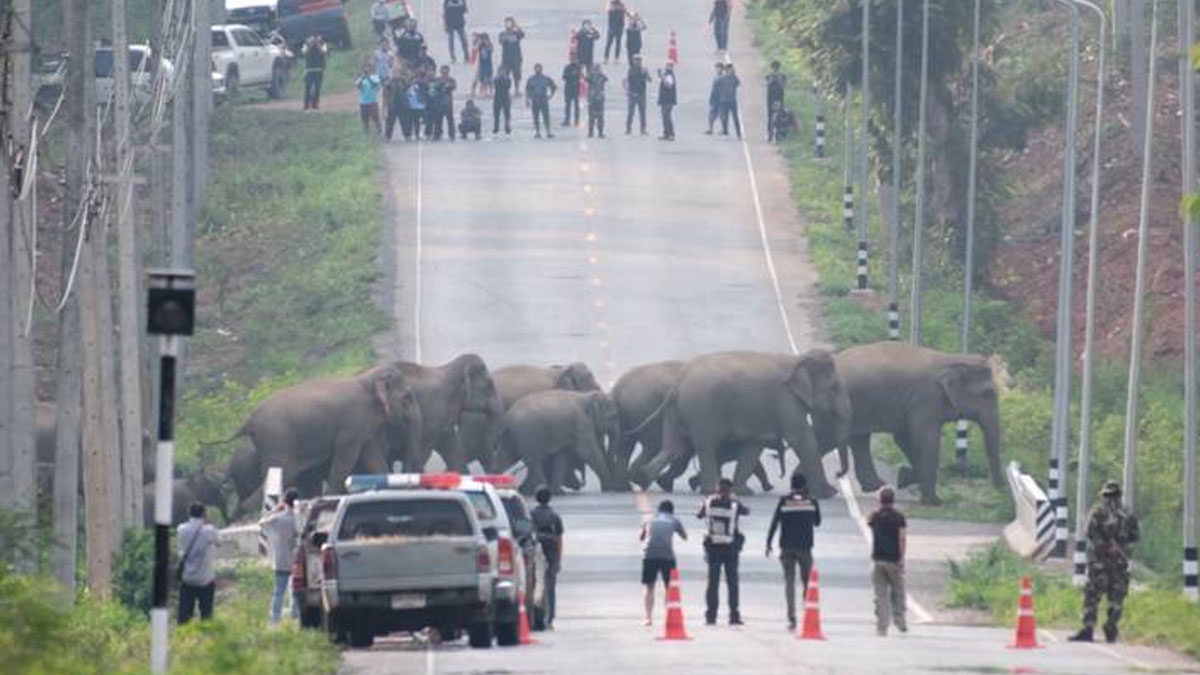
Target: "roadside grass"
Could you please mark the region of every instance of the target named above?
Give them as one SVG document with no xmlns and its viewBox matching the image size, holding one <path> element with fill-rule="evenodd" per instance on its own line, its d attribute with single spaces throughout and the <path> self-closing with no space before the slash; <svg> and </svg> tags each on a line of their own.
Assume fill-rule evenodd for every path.
<svg viewBox="0 0 1200 675">
<path fill-rule="evenodd" d="M 297 112 L 227 108 L 219 112 L 212 136 L 212 184 L 209 205 L 197 227 L 196 262 L 200 290 L 197 334 L 187 345 L 188 388 L 182 403 L 177 438 L 179 464 L 184 471 L 219 462 L 228 456 L 229 447 L 201 447 L 200 441 L 221 439 L 235 432 L 256 404 L 274 392 L 307 377 L 352 372 L 372 362 L 371 337 L 387 327 L 386 318 L 373 302 L 370 291 L 380 275 L 376 261 L 381 233 L 382 197 L 378 181 L 379 147 L 363 138 L 351 113 L 308 115 Z"/>
<path fill-rule="evenodd" d="M 987 612 L 998 625 L 1014 625 L 1020 578 L 1027 575 L 1033 579 L 1036 613 L 1039 626 L 1075 629 L 1079 627 L 1083 591 L 1072 586 L 1068 573 L 1051 571 L 1023 559 L 998 544 L 973 554 L 961 563 L 950 562 L 950 582 L 945 603 L 948 607 L 976 609 Z M 1153 577 L 1145 579 L 1135 578 L 1134 587 L 1127 599 L 1121 629 L 1123 639 L 1140 644 L 1172 646 L 1200 659 L 1200 610 L 1184 599 L 1177 588 L 1163 587 Z"/>
</svg>

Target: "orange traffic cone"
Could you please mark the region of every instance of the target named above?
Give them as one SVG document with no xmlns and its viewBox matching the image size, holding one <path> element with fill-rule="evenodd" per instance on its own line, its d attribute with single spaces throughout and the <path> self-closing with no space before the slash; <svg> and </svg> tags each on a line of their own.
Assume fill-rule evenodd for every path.
<svg viewBox="0 0 1200 675">
<path fill-rule="evenodd" d="M 677 65 L 679 61 L 679 50 L 676 30 L 672 29 L 669 32 L 667 61 L 673 64 Z"/>
<path fill-rule="evenodd" d="M 1015 640 L 1009 648 L 1022 649 L 1034 649 L 1043 647 L 1037 642 L 1036 631 L 1036 621 L 1034 613 L 1032 582 L 1030 576 L 1023 576 L 1020 581 L 1020 593 L 1018 607 L 1018 616 Z"/>
<path fill-rule="evenodd" d="M 805 599 L 805 609 L 801 632 L 797 635 L 798 639 L 811 640 L 826 640 L 822 632 L 820 623 L 819 596 L 819 576 L 817 571 L 814 567 L 811 571 Z"/>
<path fill-rule="evenodd" d="M 519 637 L 519 645 L 526 645 L 535 644 L 538 642 L 531 636 L 530 624 L 526 607 L 526 596 L 524 591 L 519 591 L 519 619 L 518 623 Z"/>
<path fill-rule="evenodd" d="M 667 613 L 664 634 L 659 640 L 691 640 L 686 632 L 683 613 L 678 569 L 671 569 L 670 582 L 666 589 L 666 605 Z"/>
</svg>

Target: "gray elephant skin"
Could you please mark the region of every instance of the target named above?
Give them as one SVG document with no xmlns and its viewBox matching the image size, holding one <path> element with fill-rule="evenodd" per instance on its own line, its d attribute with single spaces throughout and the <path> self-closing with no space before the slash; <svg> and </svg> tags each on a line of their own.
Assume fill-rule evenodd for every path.
<svg viewBox="0 0 1200 675">
<path fill-rule="evenodd" d="M 221 514 L 225 523 L 230 523 L 226 492 L 223 484 L 223 480 L 205 471 L 200 471 L 190 476 L 174 479 L 172 483 L 172 514 L 171 521 L 174 526 L 188 520 L 188 508 L 192 503 L 197 502 L 216 508 Z M 155 482 L 145 483 L 143 493 L 144 523 L 148 528 L 155 523 Z"/>
<path fill-rule="evenodd" d="M 911 464 L 920 487 L 922 504 L 940 505 L 936 492 L 942 425 L 960 419 L 978 423 L 984 435 L 986 456 L 993 484 L 998 488 L 1003 485 L 1000 461 L 1001 440 L 998 397 L 989 360 L 984 356 L 972 354 L 953 354 L 891 342 L 882 342 L 850 348 L 838 353 L 835 360 L 850 397 L 853 410 L 850 439 L 856 475 L 864 491 L 873 491 L 881 485 L 870 454 L 871 433 L 890 433 Z M 902 488 L 911 482 L 911 473 L 902 468 L 899 483 Z"/>
<path fill-rule="evenodd" d="M 812 350 L 798 356 L 748 351 L 719 352 L 702 356 L 690 361 L 658 414 L 663 415 L 663 451 L 631 478 L 644 488 L 668 466 L 694 448 L 700 464 L 701 485 L 714 485 L 719 475 L 719 451 L 725 445 L 741 448 L 734 482 L 744 484 L 759 461 L 762 448 L 782 438 L 798 455 L 801 470 L 807 475 L 812 496 L 828 499 L 836 493 L 825 477 L 814 424 L 829 425 L 839 440 L 848 438 L 851 411 L 850 401 L 831 354 L 823 350 Z"/>
<path fill-rule="evenodd" d="M 422 417 L 422 441 L 415 447 L 409 445 L 406 423 L 389 423 L 386 428 L 390 461 L 401 461 L 408 471 L 422 472 L 432 453 L 436 450 L 450 471 L 466 472 L 468 463 L 474 458 L 487 466 L 490 450 L 498 440 L 503 427 L 504 408 L 499 392 L 484 360 L 476 354 L 464 354 L 441 366 L 426 366 L 410 362 L 399 362 L 391 364 L 403 373 L 409 386 L 415 393 Z"/>
<path fill-rule="evenodd" d="M 613 467 L 613 485 L 617 491 L 627 491 L 630 487 L 629 476 L 640 472 L 645 465 L 661 453 L 663 435 L 661 417 L 641 425 L 661 407 L 687 365 L 685 361 L 670 360 L 637 366 L 623 374 L 614 385 L 611 394 L 618 408 L 622 429 L 629 429 L 610 450 Z M 658 484 L 666 491 L 671 491 L 674 481 L 685 472 L 694 452 L 689 452 L 673 462 L 667 470 L 657 478 Z M 722 464 L 739 459 L 739 447 L 726 445 L 721 448 L 720 459 Z M 764 491 L 770 491 L 772 487 L 763 466 L 754 466 L 754 474 L 759 480 Z M 637 445 L 641 445 L 641 452 L 631 464 L 630 460 Z M 740 492 L 746 492 L 746 484 L 734 486 Z M 693 490 L 697 487 L 699 478 L 694 476 Z"/>
<path fill-rule="evenodd" d="M 346 476 L 358 465 L 373 473 L 386 473 L 389 469 L 383 450 L 385 427 L 389 422 L 404 427 L 411 447 L 419 446 L 422 436 L 422 417 L 416 396 L 401 370 L 391 366 L 379 366 L 352 376 L 311 380 L 282 390 L 261 403 L 238 432 L 222 443 L 244 437 L 254 448 L 236 448 L 229 470 L 230 476 L 239 489 L 240 503 L 236 514 L 256 512 L 261 506 L 263 481 L 268 467 L 278 466 L 282 469 L 284 486 L 297 486 L 303 498 L 316 495 L 322 478 L 334 490 L 340 490 Z"/>
<path fill-rule="evenodd" d="M 581 392 L 552 390 L 529 394 L 519 399 L 506 414 L 504 431 L 496 455 L 495 467 L 505 469 L 522 459 L 529 470 L 521 489 L 528 494 L 540 484 L 547 484 L 553 491 L 562 491 L 564 476 L 577 460 L 594 469 L 604 490 L 611 487 L 611 474 L 605 446 L 620 436 L 620 428 L 616 406 L 608 395 L 601 391 Z M 547 465 L 551 469 L 547 477 Z"/>
</svg>

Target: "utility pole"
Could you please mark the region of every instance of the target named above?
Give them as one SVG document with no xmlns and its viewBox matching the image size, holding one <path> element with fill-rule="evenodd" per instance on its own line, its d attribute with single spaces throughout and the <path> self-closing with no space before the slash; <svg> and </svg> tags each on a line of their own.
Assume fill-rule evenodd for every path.
<svg viewBox="0 0 1200 675">
<path fill-rule="evenodd" d="M 904 33 L 904 0 L 897 0 L 894 75 L 894 109 L 892 161 L 892 189 L 893 197 L 890 217 L 891 225 L 889 235 L 889 280 L 888 335 L 890 340 L 899 340 L 899 273 L 901 210 L 901 183 L 903 136 L 903 120 L 902 113 Z"/>
<path fill-rule="evenodd" d="M 964 270 L 964 289 L 963 312 L 961 327 L 961 352 L 968 353 L 970 349 L 974 264 L 974 242 L 975 232 L 979 110 L 978 109 L 980 46 L 981 0 L 975 0 L 974 5 L 973 22 L 971 106 L 967 200 L 967 213 Z M 967 465 L 968 444 L 968 420 L 958 419 L 956 425 L 956 461 L 961 468 Z"/>
<path fill-rule="evenodd" d="M 1143 163 L 1134 298 L 1134 311 L 1129 362 L 1125 434 L 1124 441 L 1123 504 L 1132 511 L 1135 503 L 1136 473 L 1140 387 L 1140 366 L 1144 328 L 1145 305 L 1144 299 L 1148 240 L 1149 234 L 1149 204 L 1151 188 L 1151 172 L 1153 160 L 1153 124 L 1149 123 L 1154 114 L 1155 79 L 1153 75 L 1152 60 L 1157 44 L 1157 24 L 1158 0 L 1152 1 L 1149 55 L 1151 62 L 1148 68 L 1150 75 L 1145 98 L 1146 123 L 1142 140 Z"/>
<path fill-rule="evenodd" d="M 192 102 L 195 80 L 191 77 L 192 59 L 189 50 L 183 50 L 176 66 L 175 76 L 177 84 L 173 106 L 173 130 L 172 139 L 173 155 L 172 186 L 171 265 L 178 267 L 191 267 L 191 240 L 190 236 L 193 211 L 194 172 L 195 166 L 192 160 L 193 132 L 192 120 L 194 108 Z M 183 24 L 194 27 L 196 5 L 192 3 L 190 12 L 186 7 L 176 7 L 183 17 Z"/>
<path fill-rule="evenodd" d="M 120 392 L 122 500 L 121 506 L 123 526 L 140 528 L 143 520 L 142 500 L 143 496 L 142 415 L 141 368 L 139 312 L 139 269 L 140 265 L 135 218 L 133 184 L 134 152 L 130 141 L 131 113 L 128 43 L 125 0 L 112 0 L 112 29 L 114 50 L 116 159 L 116 211 L 119 258 L 118 280 L 119 288 Z M 152 59 L 161 59 L 159 52 L 151 52 Z"/>
<path fill-rule="evenodd" d="M 862 39 L 860 103 L 860 147 L 858 157 L 858 191 L 859 203 L 856 210 L 858 235 L 857 260 L 857 287 L 859 291 L 865 291 L 869 288 L 868 271 L 869 247 L 868 234 L 868 200 L 869 187 L 868 183 L 869 161 L 870 73 L 870 10 L 871 0 L 862 0 Z"/>
<path fill-rule="evenodd" d="M 855 154 L 855 138 L 852 89 L 848 82 L 845 89 L 842 107 L 843 113 L 844 140 L 843 201 L 843 225 L 848 233 L 855 225 L 855 200 L 853 176 L 853 166 Z"/>
<path fill-rule="evenodd" d="M 1185 424 L 1184 439 L 1183 562 L 1184 595 L 1194 602 L 1200 599 L 1198 584 L 1197 529 L 1196 517 L 1197 509 L 1197 374 L 1196 370 L 1197 294 L 1195 282 L 1200 261 L 1197 243 L 1199 224 L 1185 212 L 1183 221 L 1185 266 Z M 1179 4 L 1181 97 L 1183 105 L 1182 128 L 1182 173 L 1184 194 L 1200 191 L 1197 181 L 1196 154 L 1196 75 L 1187 56 L 1195 41 L 1195 11 L 1193 3 L 1187 0 L 1181 0 Z"/>
<path fill-rule="evenodd" d="M 212 42 L 210 36 L 212 21 L 212 0 L 196 0 L 194 7 L 195 38 L 193 42 L 192 78 L 193 125 L 192 132 L 193 152 L 192 156 L 193 164 L 192 213 L 193 219 L 206 204 L 208 192 L 208 143 L 212 103 L 211 54 Z M 194 235 L 194 223 L 189 223 L 188 235 L 190 248 L 190 240 Z"/>
<path fill-rule="evenodd" d="M 1131 84 L 1131 132 L 1134 145 L 1140 143 L 1144 137 L 1144 128 L 1148 119 L 1145 103 L 1147 84 L 1147 73 L 1150 57 L 1146 52 L 1145 30 L 1146 0 L 1130 0 L 1129 29 L 1129 45 Z"/>
<path fill-rule="evenodd" d="M 925 158 L 929 55 L 929 0 L 923 0 L 922 19 L 921 71 L 920 78 L 918 128 L 918 153 L 916 177 L 916 211 L 913 236 L 912 282 L 909 343 L 914 346 L 921 346 L 921 333 L 923 258 L 923 233 L 925 201 Z"/>
<path fill-rule="evenodd" d="M 10 443 L 13 421 L 13 387 L 12 376 L 13 362 L 14 314 L 13 269 L 7 263 L 0 271 L 0 500 L 0 505 L 11 509 L 15 488 L 13 477 L 14 453 Z M 0 81 L 0 161 L 4 162 L 0 169 L 0 261 L 8 261 L 12 255 L 12 226 L 15 206 L 12 187 L 13 177 L 10 173 L 14 158 L 10 156 L 7 144 L 2 142 L 12 123 L 14 107 L 11 102 L 11 93 L 8 81 Z M 0 68 L 0 78 L 8 71 L 7 65 L 12 57 L 13 33 L 16 29 L 10 3 L 0 2 L 0 58 L 4 62 Z"/>
<path fill-rule="evenodd" d="M 1096 109 L 1094 117 L 1094 128 L 1088 249 L 1085 332 L 1082 381 L 1079 456 L 1077 472 L 1074 569 L 1073 582 L 1077 587 L 1086 584 L 1086 531 L 1090 497 L 1090 473 L 1092 430 L 1091 409 L 1093 400 L 1095 312 L 1099 259 L 1099 195 L 1102 164 L 1100 152 L 1103 129 L 1104 93 L 1107 75 L 1107 26 L 1104 10 L 1089 0 L 1074 0 L 1097 14 L 1099 22 Z"/>
</svg>

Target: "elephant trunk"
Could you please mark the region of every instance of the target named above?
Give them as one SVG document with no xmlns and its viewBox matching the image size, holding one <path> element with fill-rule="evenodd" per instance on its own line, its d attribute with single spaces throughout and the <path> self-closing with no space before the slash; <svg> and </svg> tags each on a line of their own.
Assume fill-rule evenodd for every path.
<svg viewBox="0 0 1200 675">
<path fill-rule="evenodd" d="M 1000 453 L 1001 436 L 998 415 L 986 415 L 977 420 L 984 433 L 985 447 L 989 470 L 993 485 L 998 489 L 1005 485 L 1004 475 L 1001 468 Z"/>
<path fill-rule="evenodd" d="M 501 420 L 486 413 L 472 412 L 465 412 L 460 419 L 459 426 L 459 432 L 465 463 L 477 460 L 489 472 L 493 471 L 492 453 L 501 428 Z"/>
</svg>

